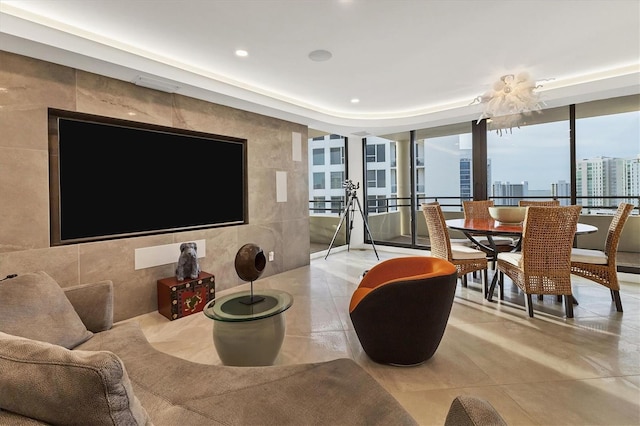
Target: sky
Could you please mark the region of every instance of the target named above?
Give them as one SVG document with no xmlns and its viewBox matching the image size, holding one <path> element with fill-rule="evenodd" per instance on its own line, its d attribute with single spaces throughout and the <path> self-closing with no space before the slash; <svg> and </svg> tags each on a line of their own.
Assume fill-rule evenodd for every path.
<svg viewBox="0 0 640 426">
<path fill-rule="evenodd" d="M 570 155 L 568 122 L 564 121 L 512 129 L 512 133 L 500 136 L 492 132 L 488 137 L 488 155 L 492 164 L 492 181 L 508 181 L 512 183 L 529 182 L 529 189 L 550 189 L 550 183 L 561 180 L 570 181 Z M 640 112 L 635 112 L 577 120 L 576 128 L 576 155 L 579 160 L 600 156 L 624 158 L 636 158 L 640 153 Z"/>
<path fill-rule="evenodd" d="M 501 137 L 495 132 L 489 132 L 487 153 L 491 163 L 491 182 L 507 182 L 515 184 L 527 181 L 529 190 L 551 191 L 551 184 L 560 181 L 570 182 L 570 136 L 568 120 L 564 120 L 512 129 L 512 133 L 504 132 Z M 578 159 L 594 158 L 599 156 L 632 159 L 640 156 L 640 110 L 631 112 L 578 119 L 576 126 L 576 155 Z M 464 150 L 470 150 L 472 145 L 471 133 L 427 139 L 425 143 L 425 190 L 429 196 L 454 196 L 459 194 L 459 161 Z M 375 143 L 375 138 L 371 138 L 371 143 Z M 468 151 L 463 155 L 471 155 Z"/>
</svg>

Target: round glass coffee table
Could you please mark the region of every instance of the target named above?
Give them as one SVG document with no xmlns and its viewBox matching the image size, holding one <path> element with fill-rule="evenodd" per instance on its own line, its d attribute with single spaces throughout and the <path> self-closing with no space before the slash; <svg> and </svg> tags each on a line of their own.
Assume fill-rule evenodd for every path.
<svg viewBox="0 0 640 426">
<path fill-rule="evenodd" d="M 207 317 L 215 321 L 213 329 L 213 339 L 216 350 L 221 361 L 224 365 L 237 366 L 259 366 L 272 365 L 278 355 L 284 339 L 285 329 L 285 320 L 284 313 L 293 303 L 293 296 L 283 291 L 275 290 L 263 290 L 253 294 L 254 298 L 264 298 L 260 301 L 252 304 L 246 303 L 251 294 L 250 291 L 237 292 L 212 300 L 204 307 L 203 312 Z"/>
</svg>

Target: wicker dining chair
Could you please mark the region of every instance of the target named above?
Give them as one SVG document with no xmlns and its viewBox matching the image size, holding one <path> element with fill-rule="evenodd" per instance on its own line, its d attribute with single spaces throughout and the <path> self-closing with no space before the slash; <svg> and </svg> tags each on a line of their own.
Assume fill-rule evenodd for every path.
<svg viewBox="0 0 640 426">
<path fill-rule="evenodd" d="M 488 264 L 487 255 L 483 251 L 459 244 L 452 244 L 450 239 L 445 220 L 441 207 L 438 202 L 432 203 L 422 203 L 422 209 L 426 222 L 429 235 L 432 256 L 447 260 L 455 265 L 463 286 L 467 288 L 467 274 L 477 271 L 483 271 L 482 284 L 483 296 L 486 296 L 488 285 Z"/>
<path fill-rule="evenodd" d="M 464 217 L 466 219 L 492 219 L 489 213 L 489 208 L 494 206 L 494 200 L 469 200 L 469 201 L 462 201 Z M 493 236 L 492 239 L 498 251 L 509 251 L 514 248 L 516 243 L 513 238 L 501 236 Z M 491 245 L 488 239 L 486 237 L 482 238 L 478 238 L 477 241 L 484 245 Z M 494 263 L 495 268 L 495 259 L 491 259 Z"/>
<path fill-rule="evenodd" d="M 540 206 L 555 207 L 560 206 L 560 201 L 558 200 L 519 200 L 519 206 L 521 207 L 534 206 Z"/>
<path fill-rule="evenodd" d="M 573 299 L 571 283 L 571 251 L 579 217 L 582 207 L 577 205 L 562 207 L 540 207 L 536 206 L 528 207 L 523 225 L 522 246 L 521 252 L 499 253 L 497 262 L 500 290 L 502 295 L 504 275 L 509 276 L 515 285 L 525 293 L 525 304 L 529 317 L 533 317 L 532 294 L 541 295 L 547 294 L 559 296 L 564 296 L 565 313 L 567 318 L 573 318 Z M 494 288 L 490 288 L 488 298 L 490 300 Z"/>
<path fill-rule="evenodd" d="M 494 206 L 494 200 L 468 200 L 462 202 L 464 215 L 465 219 L 477 218 L 480 219 L 491 219 L 488 208 Z"/>
<path fill-rule="evenodd" d="M 620 203 L 608 229 L 604 250 L 597 250 L 573 248 L 571 255 L 571 273 L 595 282 L 604 286 L 610 289 L 611 297 L 614 302 L 618 312 L 623 312 L 622 305 L 619 292 L 620 288 L 618 280 L 616 256 L 620 237 L 625 224 L 634 207 L 632 204 L 624 203 Z"/>
</svg>

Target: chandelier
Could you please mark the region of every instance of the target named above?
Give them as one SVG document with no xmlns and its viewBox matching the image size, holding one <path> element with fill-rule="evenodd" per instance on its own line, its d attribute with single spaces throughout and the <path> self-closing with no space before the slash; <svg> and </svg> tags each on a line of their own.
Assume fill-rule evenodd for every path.
<svg viewBox="0 0 640 426">
<path fill-rule="evenodd" d="M 484 104 L 484 109 L 477 122 L 487 118 L 488 130 L 494 130 L 501 136 L 506 129 L 511 133 L 513 127 L 519 127 L 524 116 L 531 115 L 534 111 L 540 113 L 543 104 L 535 90 L 541 87 L 525 71 L 516 75 L 512 74 L 503 75 L 499 81 L 495 82 L 492 89 L 474 99 L 471 104 Z"/>
</svg>

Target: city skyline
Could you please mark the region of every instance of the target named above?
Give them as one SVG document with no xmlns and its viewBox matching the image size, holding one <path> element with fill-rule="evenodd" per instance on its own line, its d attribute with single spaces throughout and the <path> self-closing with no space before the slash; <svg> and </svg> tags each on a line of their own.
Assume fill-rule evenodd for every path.
<svg viewBox="0 0 640 426">
<path fill-rule="evenodd" d="M 569 166 L 570 150 L 568 125 L 566 121 L 558 121 L 512 129 L 512 133 L 504 133 L 501 137 L 492 132 L 488 134 L 487 140 L 488 144 L 487 151 L 492 163 L 493 176 L 492 181 L 516 183 L 527 181 L 531 190 L 541 190 L 550 188 L 549 184 L 560 180 L 571 181 Z M 640 111 L 585 118 L 576 121 L 576 156 L 578 160 L 602 157 L 633 159 L 640 155 Z M 533 164 L 536 167 L 526 167 Z"/>
</svg>

